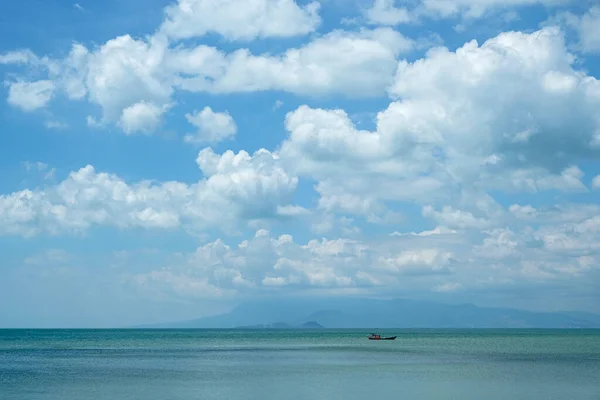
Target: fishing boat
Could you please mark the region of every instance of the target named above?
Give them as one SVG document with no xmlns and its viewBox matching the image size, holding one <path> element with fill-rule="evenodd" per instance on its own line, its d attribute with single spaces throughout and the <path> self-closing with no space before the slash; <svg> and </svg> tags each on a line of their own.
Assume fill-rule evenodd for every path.
<svg viewBox="0 0 600 400">
<path fill-rule="evenodd" d="M 369 340 L 395 340 L 397 336 L 383 337 L 381 335 L 373 333 L 371 333 L 368 337 Z"/>
</svg>

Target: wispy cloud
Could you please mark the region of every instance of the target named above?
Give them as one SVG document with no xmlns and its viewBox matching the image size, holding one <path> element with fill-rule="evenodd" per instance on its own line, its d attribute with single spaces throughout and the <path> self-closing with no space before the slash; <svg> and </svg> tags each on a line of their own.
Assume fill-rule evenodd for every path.
<svg viewBox="0 0 600 400">
<path fill-rule="evenodd" d="M 45 126 L 49 129 L 64 129 L 68 128 L 68 124 L 59 121 L 53 120 L 48 120 L 50 121 L 46 121 Z"/>
<path fill-rule="evenodd" d="M 54 178 L 55 174 L 55 168 L 52 168 L 47 164 L 39 161 L 35 162 L 26 161 L 22 164 L 27 172 L 37 172 L 43 175 L 44 180 L 50 180 Z"/>
<path fill-rule="evenodd" d="M 273 108 L 272 106 L 273 111 L 274 111 L 282 107 L 284 103 L 280 100 L 276 100 L 274 103 Z"/>
</svg>

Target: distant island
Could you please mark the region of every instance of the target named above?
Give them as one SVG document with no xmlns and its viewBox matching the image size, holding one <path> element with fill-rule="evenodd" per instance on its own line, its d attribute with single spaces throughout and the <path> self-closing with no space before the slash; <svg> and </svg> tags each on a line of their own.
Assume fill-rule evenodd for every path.
<svg viewBox="0 0 600 400">
<path fill-rule="evenodd" d="M 384 300 L 351 298 L 323 298 L 319 299 L 285 299 L 254 301 L 245 303 L 224 314 L 185 321 L 137 326 L 133 328 L 204 328 L 237 329 L 299 329 L 354 328 L 377 329 L 400 328 L 552 328 L 571 329 L 600 328 L 600 315 L 580 312 L 536 312 L 505 308 L 478 307 L 472 304 L 446 304 L 433 302 L 401 299 Z"/>
<path fill-rule="evenodd" d="M 322 329 L 326 328 L 317 322 L 313 321 L 309 321 L 299 325 L 291 325 L 287 323 L 283 322 L 279 322 L 270 324 L 261 324 L 245 326 L 239 326 L 235 329 Z"/>
</svg>

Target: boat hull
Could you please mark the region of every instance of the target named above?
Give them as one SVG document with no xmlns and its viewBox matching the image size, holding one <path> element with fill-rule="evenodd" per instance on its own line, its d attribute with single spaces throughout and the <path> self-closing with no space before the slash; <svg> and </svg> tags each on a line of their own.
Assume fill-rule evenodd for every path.
<svg viewBox="0 0 600 400">
<path fill-rule="evenodd" d="M 395 340 L 397 336 L 392 336 L 394 337 L 379 337 L 381 338 L 368 337 L 369 340 Z"/>
</svg>

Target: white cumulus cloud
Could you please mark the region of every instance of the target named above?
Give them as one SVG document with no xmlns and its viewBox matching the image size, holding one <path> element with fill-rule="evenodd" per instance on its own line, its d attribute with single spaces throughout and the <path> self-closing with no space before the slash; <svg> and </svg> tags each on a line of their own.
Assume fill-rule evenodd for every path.
<svg viewBox="0 0 600 400">
<path fill-rule="evenodd" d="M 365 15 L 370 23 L 385 25 L 395 25 L 412 21 L 414 18 L 406 7 L 395 7 L 395 0 L 374 0 L 372 7 L 366 10 Z"/>
<path fill-rule="evenodd" d="M 220 155 L 208 148 L 199 152 L 197 161 L 205 178 L 193 184 L 170 182 L 156 184 L 146 181 L 130 184 L 113 174 L 98 172 L 90 165 L 70 173 L 68 177 L 56 185 L 36 190 L 24 190 L 0 196 L 0 234 L 29 236 L 45 232 L 54 234 L 85 231 L 94 226 L 134 227 L 170 229 L 180 227 L 196 232 L 209 227 L 222 229 L 229 233 L 243 225 L 242 221 L 258 220 L 280 215 L 280 207 L 293 206 L 292 202 L 298 179 L 286 173 L 278 164 L 277 157 L 263 149 L 252 155 L 242 151 L 237 154 L 228 151 Z"/>
<path fill-rule="evenodd" d="M 191 143 L 217 143 L 234 137 L 237 131 L 237 126 L 234 120 L 228 112 L 215 112 L 208 106 L 198 112 L 186 114 L 186 118 L 190 124 L 197 128 L 197 132 L 194 134 L 186 135 L 184 138 L 185 141 Z"/>
<path fill-rule="evenodd" d="M 443 47 L 430 50 L 424 58 L 413 62 L 401 61 L 390 94 L 396 100 L 378 114 L 374 131 L 358 130 L 344 110 L 324 110 L 302 106 L 286 116 L 286 128 L 290 133 L 280 150 L 282 159 L 297 175 L 317 180 L 322 205 L 360 214 L 369 209 L 380 209 L 382 202 L 399 201 L 442 207 L 451 214 L 464 222 L 454 221 L 457 227 L 466 224 L 480 226 L 479 219 L 499 214 L 498 206 L 485 192 L 493 190 L 534 193 L 552 190 L 567 192 L 585 192 L 584 172 L 576 165 L 585 153 L 600 156 L 597 145 L 600 120 L 596 111 L 600 105 L 600 81 L 573 68 L 574 58 L 566 49 L 562 34 L 557 28 L 551 27 L 528 34 L 514 32 L 501 34 L 480 45 L 473 40 L 453 52 Z M 457 189 L 462 183 L 477 189 L 469 195 Z M 446 224 L 446 218 L 432 211 L 429 215 L 438 215 L 440 223 Z M 481 217 L 472 216 L 481 211 Z"/>
<path fill-rule="evenodd" d="M 175 85 L 180 89 L 196 92 L 229 93 L 274 90 L 281 90 L 304 95 L 316 95 L 330 93 L 337 93 L 359 97 L 381 95 L 392 81 L 397 57 L 412 48 L 413 42 L 390 28 L 380 28 L 373 30 L 364 29 L 358 32 L 333 31 L 298 48 L 292 48 L 279 55 L 253 55 L 246 49 L 237 50 L 229 54 L 224 54 L 211 47 L 203 46 L 173 50 L 168 61 L 168 68 L 178 74 Z"/>
<path fill-rule="evenodd" d="M 55 85 L 51 80 L 38 80 L 40 81 L 28 82 L 18 81 L 9 84 L 8 103 L 25 111 L 30 112 L 45 107 L 54 95 Z"/>
<path fill-rule="evenodd" d="M 159 31 L 175 39 L 182 39 L 203 36 L 209 33 L 216 33 L 230 40 L 249 40 L 270 37 L 288 37 L 307 34 L 314 31 L 321 22 L 318 12 L 320 7 L 319 2 L 312 2 L 300 7 L 295 0 L 223 0 L 219 1 L 209 0 L 178 0 L 176 4 L 166 7 L 166 17 Z"/>
<path fill-rule="evenodd" d="M 138 132 L 147 133 L 153 132 L 160 125 L 162 115 L 168 108 L 168 106 L 159 107 L 159 106 L 141 101 L 130 106 L 124 109 L 119 121 L 119 125 L 126 134 L 133 134 Z"/>
<path fill-rule="evenodd" d="M 55 92 L 60 91 L 72 100 L 85 100 L 100 107 L 102 124 L 120 124 L 128 134 L 134 131 L 149 131 L 159 125 L 158 110 L 164 110 L 173 104 L 172 96 L 176 91 L 205 92 L 217 94 L 279 90 L 301 95 L 314 96 L 334 93 L 356 97 L 381 96 L 392 82 L 398 56 L 413 49 L 414 43 L 390 28 L 364 29 L 357 32 L 343 31 L 332 31 L 296 48 L 290 48 L 279 54 L 254 54 L 243 48 L 226 53 L 214 47 L 206 46 L 173 45 L 161 34 L 138 40 L 127 34 L 114 38 L 91 50 L 75 43 L 65 59 L 40 58 L 29 51 L 0 54 L 3 63 L 14 63 L 47 71 L 47 79 L 36 82 L 18 82 L 11 85 L 9 102 L 29 110 L 47 106 Z M 141 113 L 143 121 L 133 122 L 134 116 Z"/>
</svg>

